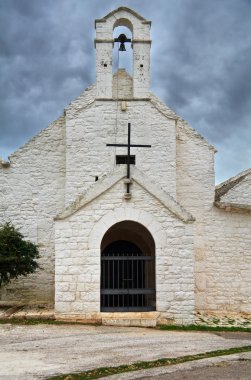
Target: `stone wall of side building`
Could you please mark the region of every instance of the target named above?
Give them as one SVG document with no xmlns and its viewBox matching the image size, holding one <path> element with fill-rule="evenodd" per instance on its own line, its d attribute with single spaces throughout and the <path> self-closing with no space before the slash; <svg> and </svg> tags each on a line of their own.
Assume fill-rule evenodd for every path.
<svg viewBox="0 0 251 380">
<path fill-rule="evenodd" d="M 207 146 L 203 140 L 189 137 L 188 130 L 184 130 L 178 122 L 177 157 L 177 198 L 186 209 L 191 212 L 196 219 L 194 225 L 195 235 L 194 239 L 195 253 L 195 303 L 197 312 L 214 313 L 219 315 L 251 313 L 251 290 L 250 286 L 251 270 L 251 212 L 247 210 L 237 210 L 227 211 L 223 209 L 219 209 L 214 206 L 214 151 Z M 251 195 L 250 176 L 247 177 L 221 197 L 221 201 L 226 202 L 250 204 Z"/>
<path fill-rule="evenodd" d="M 27 302 L 53 302 L 54 298 L 54 223 L 53 218 L 64 206 L 65 162 L 65 141 L 64 116 L 57 120 L 10 156 L 10 165 L 7 169 L 0 166 L 0 182 L 1 186 L 0 197 L 0 223 L 11 222 L 23 234 L 25 238 L 38 245 L 41 257 L 38 261 L 42 269 L 27 277 L 21 277 L 17 280 L 11 282 L 8 286 L 1 289 L 0 300 L 10 302 L 14 301 Z"/>
<path fill-rule="evenodd" d="M 250 286 L 251 272 L 251 211 L 238 210 L 230 211 L 213 207 L 211 211 L 202 223 L 205 238 L 204 247 L 196 261 L 196 304 L 197 310 L 210 313 L 212 312 L 220 315 L 251 314 L 251 290 Z"/>
</svg>

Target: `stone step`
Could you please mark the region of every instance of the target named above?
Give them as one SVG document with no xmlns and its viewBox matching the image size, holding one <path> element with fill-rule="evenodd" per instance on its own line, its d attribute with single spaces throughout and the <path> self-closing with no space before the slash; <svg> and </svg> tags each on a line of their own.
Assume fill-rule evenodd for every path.
<svg viewBox="0 0 251 380">
<path fill-rule="evenodd" d="M 157 319 L 160 313 L 156 312 L 121 312 L 119 313 L 101 313 L 102 324 L 104 325 L 117 326 L 128 326 L 155 327 L 157 323 Z"/>
<path fill-rule="evenodd" d="M 157 325 L 156 319 L 147 318 L 145 319 L 137 319 L 129 318 L 131 319 L 121 318 L 102 318 L 102 325 L 111 326 L 120 326 L 147 327 L 156 327 L 156 323 Z"/>
<path fill-rule="evenodd" d="M 55 312 L 55 319 L 60 321 L 85 323 L 90 324 L 100 324 L 114 326 L 133 326 L 156 327 L 157 323 L 160 313 L 158 312 L 111 312 L 84 313 L 74 314 L 64 314 Z"/>
</svg>

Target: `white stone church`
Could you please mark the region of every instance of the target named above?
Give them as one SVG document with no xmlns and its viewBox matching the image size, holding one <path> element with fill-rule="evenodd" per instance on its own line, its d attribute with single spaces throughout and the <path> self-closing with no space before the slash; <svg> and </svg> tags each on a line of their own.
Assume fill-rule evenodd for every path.
<svg viewBox="0 0 251 380">
<path fill-rule="evenodd" d="M 214 161 L 215 148 L 150 92 L 150 31 L 151 23 L 131 9 L 120 7 L 95 22 L 96 34 L 96 84 L 88 88 L 64 110 L 64 114 L 11 155 L 8 162 L 0 160 L 0 224 L 10 221 L 28 239 L 38 245 L 41 256 L 40 263 L 42 269 L 33 275 L 17 280 L 1 290 L 1 302 L 42 303 L 53 304 L 57 318 L 77 318 L 89 321 L 104 321 L 108 318 L 115 319 L 124 315 L 145 319 L 150 316 L 158 323 L 193 323 L 197 312 L 221 315 L 251 315 L 251 169 L 241 173 L 215 188 Z M 122 69 L 113 74 L 113 49 L 119 47 L 121 55 L 124 49 L 132 49 L 132 76 Z M 123 34 L 113 36 L 114 29 L 120 26 L 128 27 L 131 37 Z"/>
</svg>

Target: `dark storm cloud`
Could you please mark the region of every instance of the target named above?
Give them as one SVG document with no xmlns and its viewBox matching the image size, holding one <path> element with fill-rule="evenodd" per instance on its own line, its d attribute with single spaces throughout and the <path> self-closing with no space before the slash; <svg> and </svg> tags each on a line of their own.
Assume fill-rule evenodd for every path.
<svg viewBox="0 0 251 380">
<path fill-rule="evenodd" d="M 235 130 L 235 122 L 248 113 L 250 106 L 251 85 L 250 66 L 251 61 L 250 46 L 250 38 L 251 24 L 250 20 L 251 8 L 249 4 L 245 7 L 246 2 L 229 0 L 216 2 L 186 1 L 183 8 L 179 13 L 179 19 L 173 26 L 176 32 L 172 34 L 172 40 L 166 35 L 163 39 L 168 42 L 163 45 L 163 56 L 168 58 L 158 64 L 156 76 L 164 78 L 166 91 L 165 99 L 169 104 L 187 117 L 198 126 L 198 121 L 203 118 L 209 126 L 207 134 L 210 139 L 216 142 L 216 139 L 224 137 Z M 197 108 L 195 114 L 193 104 Z"/>
<path fill-rule="evenodd" d="M 220 179 L 251 166 L 250 150 L 251 142 L 251 51 L 250 46 L 251 24 L 251 2 L 247 0 L 212 0 L 208 1 L 194 0 L 157 0 L 153 2 L 146 0 L 124 0 L 123 5 L 133 8 L 146 18 L 152 20 L 152 87 L 154 92 L 220 150 L 216 161 Z M 94 31 L 94 19 L 102 17 L 114 8 L 122 5 L 120 1 L 80 0 L 0 0 L 0 112 L 1 118 L 0 133 L 0 155 L 7 155 L 61 114 L 65 106 L 95 80 L 95 51 L 93 47 Z"/>
<path fill-rule="evenodd" d="M 1 44 L 0 60 L 1 68 L 0 91 L 1 102 L 0 106 L 1 122 L 1 148 L 8 147 L 10 151 L 16 148 L 62 113 L 64 106 L 68 104 L 70 100 L 76 96 L 94 79 L 92 42 L 92 38 L 84 38 L 84 32 L 87 36 L 87 22 L 82 25 L 82 20 L 69 16 L 70 12 L 69 2 L 39 1 L 19 1 L 3 1 L 0 6 Z M 89 24 L 94 25 L 91 18 Z"/>
<path fill-rule="evenodd" d="M 162 39 L 154 56 L 158 56 L 153 75 L 157 80 L 154 84 L 159 92 L 160 85 L 164 90 L 159 93 L 169 106 L 175 110 L 212 143 L 216 146 L 219 151 L 217 158 L 218 179 L 222 179 L 234 174 L 239 171 L 251 166 L 251 158 L 249 146 L 251 146 L 251 20 L 251 1 L 203 1 L 190 0 L 177 2 L 176 10 L 170 14 L 161 15 L 160 23 L 164 25 L 164 17 L 167 17 L 166 24 L 170 27 L 163 28 L 161 34 L 157 30 L 156 37 Z"/>
</svg>

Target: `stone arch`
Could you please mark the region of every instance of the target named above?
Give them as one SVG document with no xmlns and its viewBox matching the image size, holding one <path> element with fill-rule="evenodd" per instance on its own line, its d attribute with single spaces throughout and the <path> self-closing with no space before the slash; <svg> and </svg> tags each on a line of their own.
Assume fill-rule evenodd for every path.
<svg viewBox="0 0 251 380">
<path fill-rule="evenodd" d="M 127 18 L 120 18 L 116 20 L 113 25 L 113 30 L 118 27 L 121 26 L 127 27 L 131 32 L 133 36 L 133 25 L 131 21 Z"/>
<path fill-rule="evenodd" d="M 121 72 L 119 74 L 119 69 L 124 71 L 131 76 L 133 71 L 133 55 L 132 42 L 127 42 L 124 44 L 125 50 L 121 52 L 119 49 L 122 43 L 118 42 L 114 42 L 113 48 L 112 61 L 112 66 L 114 75 L 113 92 L 113 97 L 123 97 L 124 95 L 120 95 L 118 90 L 121 86 L 125 79 Z M 127 19 L 120 19 L 116 20 L 113 26 L 113 38 L 116 39 L 121 35 L 125 35 L 127 39 L 133 40 L 133 26 L 131 22 Z M 131 82 L 131 78 L 129 76 L 126 80 Z M 131 90 L 132 88 L 132 82 L 131 84 Z M 130 95 L 129 96 L 132 96 L 132 92 Z"/>
<path fill-rule="evenodd" d="M 126 220 L 115 224 L 107 230 L 102 239 L 100 248 L 101 262 L 100 297 L 101 299 L 100 310 L 110 312 L 133 312 L 156 311 L 156 305 L 155 244 L 153 237 L 147 228 L 138 222 Z"/>
<path fill-rule="evenodd" d="M 124 221 L 133 221 L 143 225 L 151 234 L 155 242 L 156 256 L 158 255 L 160 250 L 164 248 L 166 244 L 166 233 L 163 229 L 160 223 L 149 213 L 145 211 L 131 208 L 125 208 L 111 211 L 104 215 L 94 226 L 90 234 L 88 241 L 88 245 L 89 249 L 97 250 L 99 252 L 102 239 L 108 229 L 112 227 L 115 224 Z"/>
<path fill-rule="evenodd" d="M 156 282 L 156 310 L 159 310 L 161 298 L 161 295 L 158 291 L 159 284 L 158 277 L 158 273 L 160 273 L 161 263 L 161 258 L 164 251 L 166 247 L 167 241 L 167 236 L 165 231 L 161 225 L 152 214 L 143 210 L 125 207 L 106 213 L 94 226 L 89 236 L 88 245 L 89 253 L 100 260 L 100 250 L 101 242 L 107 230 L 115 224 L 124 221 L 133 221 L 137 222 L 141 224 L 149 231 L 153 238 L 155 243 L 155 260 Z M 99 268 L 99 275 L 101 275 L 101 271 Z"/>
<path fill-rule="evenodd" d="M 120 240 L 124 240 L 129 241 L 134 244 L 147 256 L 155 256 L 155 242 L 153 237 L 150 233 L 148 229 L 141 224 L 137 222 L 129 220 L 131 221 L 123 221 L 115 224 L 108 229 L 102 239 L 101 244 L 101 252 L 103 252 L 106 248 L 108 246 L 116 241 Z"/>
</svg>

